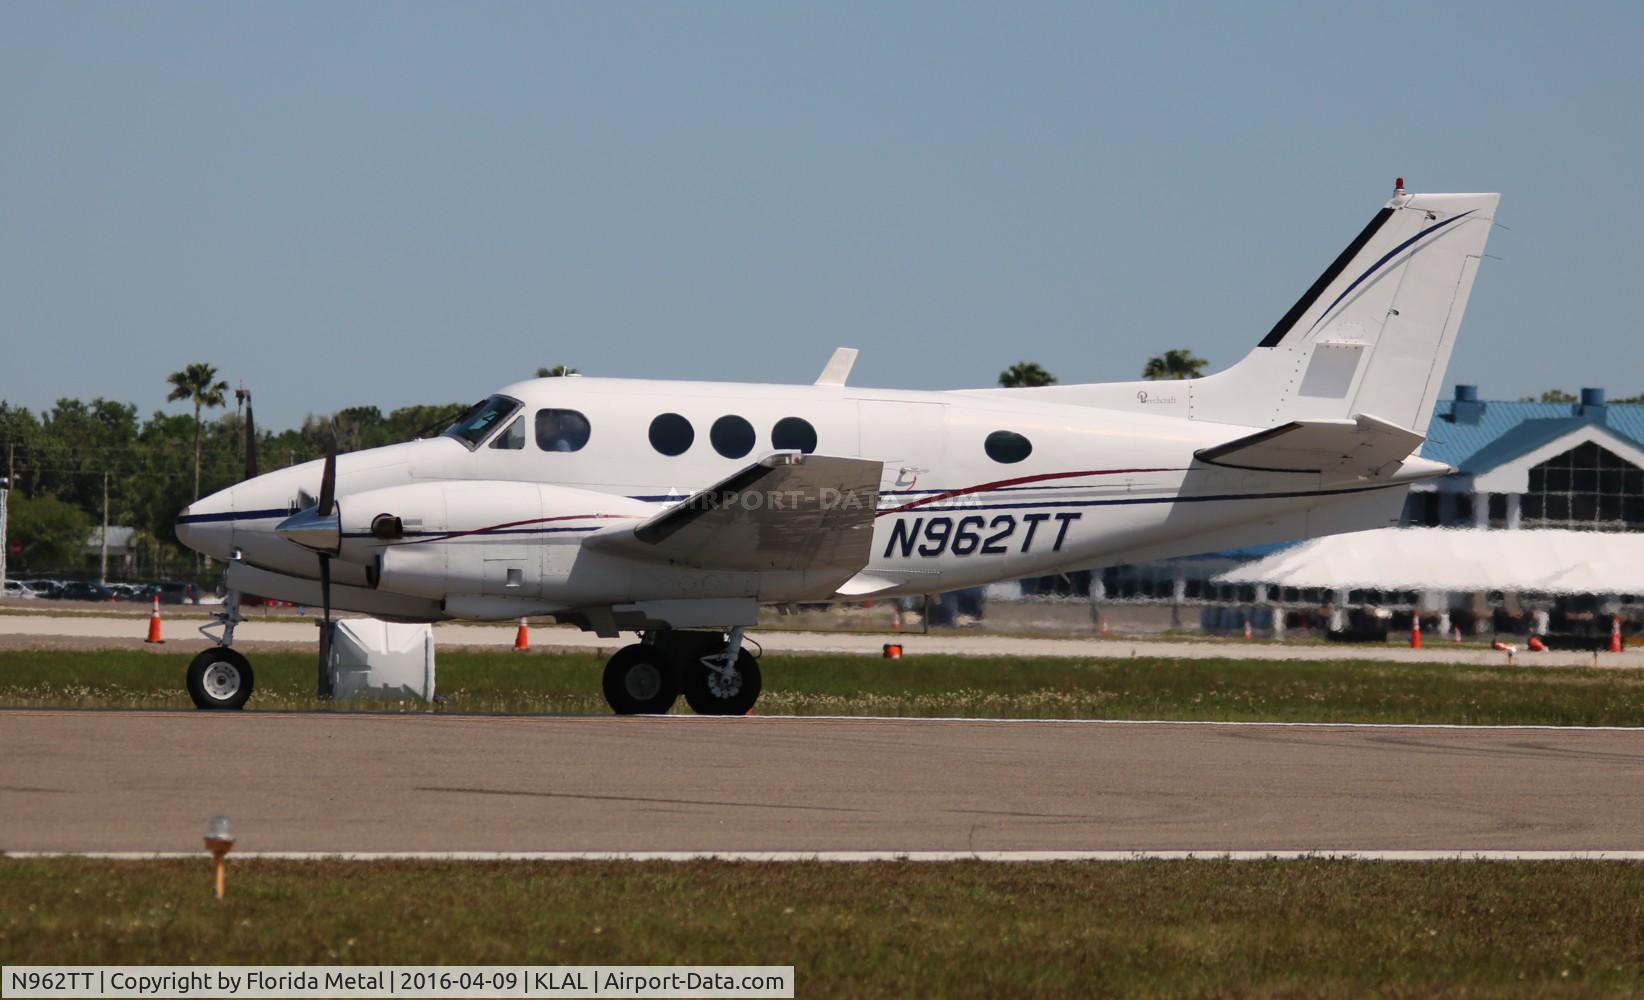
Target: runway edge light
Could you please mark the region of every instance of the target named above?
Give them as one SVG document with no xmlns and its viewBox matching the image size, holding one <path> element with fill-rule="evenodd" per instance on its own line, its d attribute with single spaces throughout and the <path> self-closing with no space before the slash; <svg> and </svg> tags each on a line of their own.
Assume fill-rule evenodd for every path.
<svg viewBox="0 0 1644 1000">
<path fill-rule="evenodd" d="M 221 814 L 210 819 L 204 841 L 213 858 L 214 880 L 214 894 L 216 899 L 223 899 L 225 894 L 226 868 L 226 857 L 236 840 L 230 818 Z"/>
</svg>

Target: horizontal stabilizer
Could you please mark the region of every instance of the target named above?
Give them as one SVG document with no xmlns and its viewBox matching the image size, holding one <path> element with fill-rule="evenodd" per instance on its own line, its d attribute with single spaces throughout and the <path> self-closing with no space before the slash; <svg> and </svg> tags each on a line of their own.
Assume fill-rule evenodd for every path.
<svg viewBox="0 0 1644 1000">
<path fill-rule="evenodd" d="M 1349 419 L 1314 419 L 1294 421 L 1195 452 L 1196 459 L 1213 465 L 1260 471 L 1322 474 L 1326 481 L 1390 478 L 1425 439 L 1419 433 L 1364 413 Z"/>
<path fill-rule="evenodd" d="M 584 545 L 638 559 L 710 569 L 733 570 L 804 570 L 845 580 L 864 567 L 869 558 L 883 462 L 778 452 L 641 523 L 616 527 L 589 536 Z"/>
</svg>

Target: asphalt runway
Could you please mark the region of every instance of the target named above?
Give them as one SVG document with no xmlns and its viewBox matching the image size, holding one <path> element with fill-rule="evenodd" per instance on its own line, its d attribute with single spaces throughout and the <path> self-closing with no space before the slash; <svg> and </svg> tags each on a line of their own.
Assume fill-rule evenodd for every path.
<svg viewBox="0 0 1644 1000">
<path fill-rule="evenodd" d="M 752 718 L 591 718 L 0 710 L 0 851 L 198 851 L 208 817 L 227 813 L 248 852 L 1018 851 L 1624 851 L 1644 849 L 1644 730 Z"/>
</svg>

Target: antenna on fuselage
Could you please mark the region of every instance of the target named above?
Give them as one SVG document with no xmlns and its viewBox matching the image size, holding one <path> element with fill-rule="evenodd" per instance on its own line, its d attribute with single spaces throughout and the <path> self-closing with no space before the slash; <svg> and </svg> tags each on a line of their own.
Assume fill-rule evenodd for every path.
<svg viewBox="0 0 1644 1000">
<path fill-rule="evenodd" d="M 841 387 L 845 385 L 859 352 L 856 348 L 837 347 L 814 384 L 818 386 L 834 386 Z"/>
</svg>

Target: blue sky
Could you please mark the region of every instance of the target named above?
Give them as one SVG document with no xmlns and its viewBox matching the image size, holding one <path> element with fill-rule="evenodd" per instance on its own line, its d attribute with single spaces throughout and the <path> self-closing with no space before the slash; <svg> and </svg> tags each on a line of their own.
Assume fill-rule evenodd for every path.
<svg viewBox="0 0 1644 1000">
<path fill-rule="evenodd" d="M 1389 195 L 1396 174 L 1420 190 L 1502 190 L 1505 200 L 1449 374 L 1496 398 L 1597 383 L 1624 394 L 1644 391 L 1638 287 L 1643 4 L 1071 5 L 1027 4 L 12 4 L 0 14 L 0 398 L 38 408 L 61 396 L 107 396 L 161 408 L 166 373 L 201 359 L 254 390 L 261 422 L 280 425 L 345 406 L 476 398 L 545 364 L 568 363 L 596 375 L 809 382 L 836 344 L 862 348 L 854 382 L 920 388 L 987 385 L 1013 360 L 1037 359 L 1068 382 L 1136 377 L 1150 353 L 1187 346 L 1223 368 L 1250 348 Z"/>
</svg>

